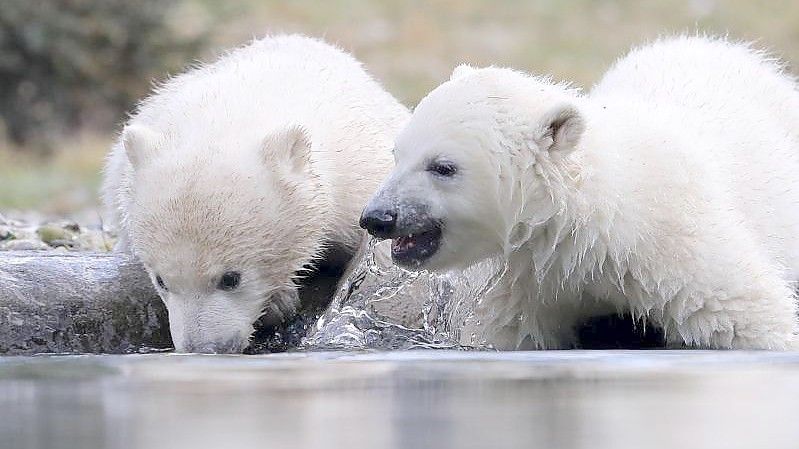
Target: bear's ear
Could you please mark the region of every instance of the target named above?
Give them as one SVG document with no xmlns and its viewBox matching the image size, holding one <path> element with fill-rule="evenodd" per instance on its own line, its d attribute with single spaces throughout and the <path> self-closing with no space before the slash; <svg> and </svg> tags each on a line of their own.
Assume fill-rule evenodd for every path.
<svg viewBox="0 0 799 449">
<path fill-rule="evenodd" d="M 451 75 L 450 80 L 456 80 L 461 78 L 475 71 L 475 68 L 467 64 L 461 64 L 454 69 Z"/>
<path fill-rule="evenodd" d="M 554 107 L 544 115 L 541 121 L 542 136 L 539 142 L 542 149 L 549 151 L 570 151 L 574 149 L 578 143 L 585 129 L 585 124 L 582 116 L 576 107 L 571 105 L 566 104 Z"/>
<path fill-rule="evenodd" d="M 134 169 L 138 168 L 149 159 L 156 150 L 160 143 L 161 138 L 159 134 L 141 125 L 127 125 L 122 133 L 121 141 L 127 156 Z"/>
<path fill-rule="evenodd" d="M 311 142 L 307 132 L 301 125 L 293 125 L 274 132 L 265 139 L 263 146 L 263 156 L 268 165 L 273 166 L 282 166 L 286 168 L 291 172 L 304 172 L 310 161 Z"/>
</svg>

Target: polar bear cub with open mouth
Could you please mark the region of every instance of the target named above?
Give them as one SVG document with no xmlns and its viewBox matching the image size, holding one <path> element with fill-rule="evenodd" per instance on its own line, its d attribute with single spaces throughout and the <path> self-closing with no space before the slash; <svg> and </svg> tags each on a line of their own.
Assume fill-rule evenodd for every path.
<svg viewBox="0 0 799 449">
<path fill-rule="evenodd" d="M 215 63 L 198 67 L 168 81 L 138 107 L 111 153 L 106 168 L 103 192 L 113 226 L 119 230 L 119 249 L 133 252 L 144 264 L 167 307 L 172 337 L 177 351 L 206 352 L 241 352 L 248 344 L 253 324 L 262 314 L 275 323 L 293 314 L 298 300 L 294 279 L 327 256 L 326 250 L 334 246 L 352 254 L 363 236 L 357 221 L 364 204 L 390 170 L 392 141 L 409 116 L 408 110 L 382 89 L 353 57 L 323 42 L 300 36 L 279 36 L 257 40 L 224 56 Z"/>
<path fill-rule="evenodd" d="M 783 349 L 793 346 L 797 331 L 796 281 L 799 277 L 799 93 L 795 81 L 781 71 L 779 64 L 747 46 L 704 37 L 677 37 L 637 49 L 619 61 L 587 95 L 550 80 L 506 69 L 458 67 L 450 80 L 425 97 L 396 141 L 396 168 L 365 208 L 360 223 L 375 236 L 393 239 L 394 262 L 412 269 L 445 270 L 467 266 L 485 257 L 503 257 L 507 267 L 490 298 L 484 298 L 481 321 L 488 341 L 500 348 L 564 348 L 576 345 L 575 326 L 590 316 L 622 311 L 662 327 L 670 346 Z"/>
</svg>

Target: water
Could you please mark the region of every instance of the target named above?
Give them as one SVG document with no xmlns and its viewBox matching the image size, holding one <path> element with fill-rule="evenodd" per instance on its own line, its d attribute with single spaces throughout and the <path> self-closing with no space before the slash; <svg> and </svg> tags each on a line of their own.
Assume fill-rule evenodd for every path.
<svg viewBox="0 0 799 449">
<path fill-rule="evenodd" d="M 675 351 L 580 351 L 498 352 L 429 351 L 302 353 L 255 356 L 183 356 L 171 354 L 114 356 L 49 356 L 0 358 L 0 449 L 77 448 L 140 449 L 257 448 L 350 449 L 367 448 L 642 448 L 796 448 L 799 444 L 799 355 L 791 353 Z"/>
<path fill-rule="evenodd" d="M 799 353 L 708 351 L 574 351 L 496 352 L 483 342 L 474 313 L 503 269 L 488 263 L 462 275 L 439 276 L 407 272 L 391 265 L 386 252 L 372 242 L 337 294 L 331 307 L 316 321 L 315 330 L 302 342 L 306 352 L 248 356 L 212 356 L 164 354 L 137 355 L 0 357 L 0 449 L 76 449 L 323 448 L 327 449 L 392 448 L 682 448 L 799 448 Z M 300 339 L 313 320 L 296 322 L 274 337 L 282 344 Z"/>
<path fill-rule="evenodd" d="M 476 320 L 474 313 L 476 307 L 501 274 L 501 268 L 488 261 L 459 274 L 437 275 L 425 272 L 410 272 L 391 264 L 387 241 L 379 246 L 374 239 L 370 239 L 361 255 L 356 256 L 356 264 L 341 286 L 328 309 L 319 319 L 302 346 L 308 350 L 331 349 L 343 350 L 364 349 L 378 349 L 387 350 L 429 348 L 468 349 L 491 349 L 470 323 Z M 406 316 L 415 312 L 418 316 Z"/>
</svg>

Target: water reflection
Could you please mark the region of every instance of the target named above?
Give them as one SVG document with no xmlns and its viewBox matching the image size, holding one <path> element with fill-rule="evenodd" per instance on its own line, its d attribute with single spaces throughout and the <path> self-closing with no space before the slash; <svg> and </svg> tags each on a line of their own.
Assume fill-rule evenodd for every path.
<svg viewBox="0 0 799 449">
<path fill-rule="evenodd" d="M 304 354 L 261 356 L 177 356 L 173 355 L 7 358 L 0 359 L 0 448 L 229 448 L 262 447 L 331 448 L 493 448 L 514 447 L 576 448 L 701 447 L 795 447 L 799 437 L 797 405 L 799 401 L 799 356 L 793 354 L 676 352 L 598 352 L 468 353 L 455 351 L 357 354 Z"/>
</svg>

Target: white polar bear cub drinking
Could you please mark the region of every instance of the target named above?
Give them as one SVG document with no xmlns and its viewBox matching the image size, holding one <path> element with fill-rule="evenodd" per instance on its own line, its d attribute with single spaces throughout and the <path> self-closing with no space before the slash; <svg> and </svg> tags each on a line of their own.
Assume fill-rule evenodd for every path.
<svg viewBox="0 0 799 449">
<path fill-rule="evenodd" d="M 793 79 L 783 73 L 779 65 L 747 46 L 704 37 L 677 37 L 639 48 L 620 60 L 587 95 L 551 81 L 507 69 L 459 67 L 446 82 L 423 99 L 395 143 L 396 168 L 364 210 L 360 223 L 376 236 L 393 239 L 393 259 L 403 266 L 441 271 L 469 265 L 482 258 L 502 257 L 507 265 L 490 298 L 483 298 L 480 321 L 488 341 L 505 350 L 523 347 L 560 348 L 576 345 L 575 325 L 591 316 L 624 311 L 663 327 L 669 345 L 710 348 L 745 348 L 784 349 L 792 346 L 797 332 L 797 309 L 794 285 L 799 276 L 799 92 Z"/>
<path fill-rule="evenodd" d="M 294 312 L 297 296 L 294 279 L 333 245 L 353 253 L 362 238 L 356 222 L 363 206 L 392 166 L 391 149 L 394 137 L 409 116 L 408 111 L 380 87 L 351 56 L 320 41 L 299 36 L 281 36 L 257 40 L 226 55 L 214 63 L 195 68 L 166 82 L 142 103 L 125 127 L 107 162 L 103 191 L 111 220 L 119 232 L 119 249 L 131 251 L 144 263 L 168 309 L 171 334 L 177 351 L 212 352 L 240 352 L 247 346 L 255 321 L 264 313 L 275 322 Z"/>
</svg>

